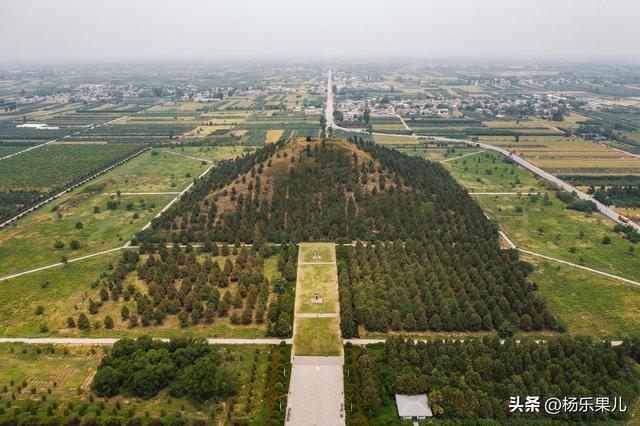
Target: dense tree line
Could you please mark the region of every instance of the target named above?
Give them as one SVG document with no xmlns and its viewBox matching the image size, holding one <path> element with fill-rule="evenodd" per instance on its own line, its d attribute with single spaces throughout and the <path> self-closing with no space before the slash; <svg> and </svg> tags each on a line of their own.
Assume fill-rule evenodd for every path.
<svg viewBox="0 0 640 426">
<path fill-rule="evenodd" d="M 199 259 L 194 249 L 189 246 L 182 248 L 177 244 L 169 248 L 162 244 L 152 250 L 144 244 L 140 252 L 149 256 L 140 263 L 140 255 L 132 251 L 124 251 L 122 257 L 110 275 L 100 281 L 99 300 L 90 299 L 88 303 L 89 314 L 97 315 L 102 304 L 121 300 L 135 302 L 135 310 L 123 305 L 120 321 L 127 322 L 129 327 L 160 325 L 171 315 L 177 316 L 181 327 L 202 324 L 213 324 L 218 317 L 229 317 L 232 324 L 266 324 L 268 335 L 290 337 L 292 330 L 293 294 L 295 286 L 297 254 L 297 246 L 262 246 L 231 248 L 227 245 L 208 244 L 203 248 L 204 260 Z M 277 265 L 282 277 L 271 282 L 264 274 L 264 259 L 275 254 L 280 254 Z M 140 281 L 147 285 L 143 292 L 133 284 L 124 285 L 126 277 L 135 271 Z M 77 327 L 87 330 L 91 325 L 83 312 L 78 318 Z M 113 318 L 106 316 L 103 322 L 106 328 L 113 328 Z M 225 256 L 224 262 L 219 262 L 211 256 Z M 68 318 L 68 326 L 76 326 L 72 318 Z M 229 254 L 238 254 L 234 261 Z"/>
<path fill-rule="evenodd" d="M 291 371 L 291 365 L 290 361 L 291 353 L 291 347 L 283 343 L 271 348 L 269 363 L 266 379 L 265 411 L 264 416 L 265 425 L 272 426 L 280 425 L 284 423 L 287 403 L 287 396 Z"/>
<path fill-rule="evenodd" d="M 606 205 L 614 205 L 619 207 L 640 208 L 640 186 L 614 186 L 606 187 L 602 186 L 596 190 L 592 185 L 587 192 L 593 195 L 597 200 Z"/>
<path fill-rule="evenodd" d="M 388 339 L 383 348 L 357 348 L 348 345 L 346 349 L 345 368 L 352 379 L 348 381 L 345 393 L 347 407 L 353 407 L 350 417 L 350 424 L 367 425 L 369 419 L 375 418 L 380 407 L 393 405 L 393 394 L 412 394 L 427 393 L 432 411 L 436 417 L 462 419 L 494 419 L 497 423 L 510 422 L 522 423 L 543 419 L 551 420 L 544 410 L 540 413 L 510 413 L 508 403 L 511 396 L 540 396 L 542 400 L 551 397 L 622 397 L 623 402 L 630 406 L 640 390 L 640 375 L 635 360 L 640 355 L 639 342 L 628 342 L 620 347 L 612 347 L 609 343 L 595 342 L 585 337 L 561 337 L 538 343 L 531 340 L 506 339 L 503 343 L 497 338 L 490 338 L 445 342 L 438 340 L 416 343 L 397 336 Z M 568 421 L 587 421 L 626 418 L 627 412 L 588 412 L 559 413 L 554 419 Z"/>
<path fill-rule="evenodd" d="M 504 333 L 515 326 L 523 330 L 556 329 L 556 319 L 546 309 L 544 300 L 536 291 L 536 286 L 526 281 L 531 266 L 518 260 L 516 252 L 497 249 L 492 240 L 464 241 L 453 244 L 444 244 L 441 240 L 427 239 L 422 241 L 393 242 L 337 247 L 342 332 L 344 337 L 358 336 L 358 326 L 374 332 L 401 331 L 409 332 L 424 331 L 475 331 L 496 329 Z"/>
<path fill-rule="evenodd" d="M 212 398 L 224 398 L 234 395 L 238 389 L 238 380 L 233 371 L 224 364 L 213 346 L 203 341 L 191 339 L 175 339 L 168 342 L 154 340 L 148 336 L 142 336 L 136 340 L 122 339 L 115 343 L 110 353 L 104 357 L 99 366 L 91 386 L 98 396 L 112 397 L 118 395 L 152 398 L 165 388 L 169 388 L 169 394 L 176 397 L 185 397 L 196 402 L 203 402 Z"/>
</svg>

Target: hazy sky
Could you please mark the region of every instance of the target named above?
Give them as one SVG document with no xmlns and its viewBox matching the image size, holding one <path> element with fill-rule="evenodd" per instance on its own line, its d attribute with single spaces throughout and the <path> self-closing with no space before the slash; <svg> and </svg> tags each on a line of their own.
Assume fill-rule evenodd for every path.
<svg viewBox="0 0 640 426">
<path fill-rule="evenodd" d="M 639 26 L 640 0 L 278 0 L 0 0 L 0 61 L 45 60 L 175 59 L 180 58 L 218 59 L 232 57 L 247 59 L 258 57 L 309 57 L 354 58 L 360 57 L 477 58 L 540 57 L 554 59 L 606 60 L 614 58 L 640 62 Z"/>
</svg>

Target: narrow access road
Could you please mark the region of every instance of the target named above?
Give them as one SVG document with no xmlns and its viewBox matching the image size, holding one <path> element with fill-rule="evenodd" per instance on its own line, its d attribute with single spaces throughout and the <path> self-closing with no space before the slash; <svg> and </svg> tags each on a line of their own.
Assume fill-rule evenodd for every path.
<svg viewBox="0 0 640 426">
<path fill-rule="evenodd" d="M 479 154 L 483 152 L 485 152 L 485 150 L 481 150 L 479 151 L 452 158 L 449 158 L 444 160 L 440 160 L 440 163 L 445 163 L 467 157 Z"/>
<path fill-rule="evenodd" d="M 344 343 L 352 343 L 350 344 L 361 346 L 373 344 L 384 343 L 386 339 L 370 339 L 362 338 L 364 339 L 355 338 L 353 339 L 344 339 Z M 426 337 L 422 339 L 413 339 L 415 343 L 422 342 L 428 342 L 434 340 L 435 338 L 430 338 Z M 623 340 L 610 340 L 611 346 L 619 346 L 623 344 Z M 459 339 L 442 339 L 443 342 L 447 342 L 464 341 L 464 337 Z M 533 341 L 537 343 L 545 343 L 547 340 L 538 339 Z M 503 344 L 505 343 L 505 339 L 500 339 L 500 343 Z M 516 340 L 515 341 L 520 344 L 521 340 Z M 472 339 L 477 338 L 469 336 Z"/>
<path fill-rule="evenodd" d="M 38 344 L 57 344 L 80 345 L 112 345 L 117 342 L 120 338 L 0 338 L 0 343 L 15 343 Z M 245 344 L 272 345 L 276 345 L 283 342 L 287 344 L 291 344 L 291 339 L 279 339 L 261 338 L 251 339 L 229 338 L 206 338 L 207 343 L 214 345 L 240 345 Z M 169 341 L 171 338 L 155 338 L 155 340 L 165 341 Z"/>
<path fill-rule="evenodd" d="M 527 250 L 521 248 L 517 248 L 517 250 L 523 253 L 534 256 L 560 263 L 580 269 L 584 270 L 607 277 L 640 287 L 640 282 L 629 279 L 616 275 L 612 274 L 599 270 L 574 263 L 563 260 Z"/>
<path fill-rule="evenodd" d="M 469 192 L 469 195 L 510 195 L 508 196 L 515 195 L 540 195 L 540 192 Z"/>
<path fill-rule="evenodd" d="M 0 281 L 4 281 L 19 277 L 25 275 L 65 265 L 62 261 L 57 263 L 51 264 L 44 266 L 25 271 L 2 277 L 0 277 Z M 69 259 L 67 263 L 72 263 L 83 260 L 99 256 L 123 249 L 125 248 L 125 246 L 121 246 L 99 252 L 86 255 L 77 258 Z"/>
<path fill-rule="evenodd" d="M 170 150 L 164 149 L 163 151 L 171 154 L 200 161 L 208 163 L 213 163 L 213 161 L 211 160 L 200 158 L 184 154 L 175 152 Z"/>
<path fill-rule="evenodd" d="M 175 192 L 119 192 L 103 193 L 102 195 L 108 196 L 129 195 L 176 195 L 181 193 L 179 192 L 173 191 Z"/>
</svg>

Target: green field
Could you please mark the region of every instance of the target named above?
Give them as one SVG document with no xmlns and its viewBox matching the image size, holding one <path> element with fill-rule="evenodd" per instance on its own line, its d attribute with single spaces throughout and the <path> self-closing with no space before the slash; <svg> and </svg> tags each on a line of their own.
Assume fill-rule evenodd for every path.
<svg viewBox="0 0 640 426">
<path fill-rule="evenodd" d="M 262 424 L 266 415 L 267 377 L 270 366 L 270 347 L 262 345 L 226 345 L 217 347 L 223 362 L 233 369 L 240 383 L 238 394 L 232 398 L 198 404 L 182 398 L 171 397 L 164 391 L 152 398 L 146 399 L 118 396 L 111 398 L 97 398 L 90 389 L 91 380 L 102 357 L 109 347 L 7 344 L 0 344 L 0 394 L 4 408 L 0 414 L 0 421 L 13 417 L 16 407 L 20 407 L 25 415 L 33 414 L 44 417 L 57 416 L 98 417 L 102 414 L 125 419 L 132 417 L 199 419 L 219 424 L 225 423 L 231 419 L 251 419 L 249 424 Z"/>
<path fill-rule="evenodd" d="M 301 313 L 332 313 L 337 312 L 338 298 L 335 271 L 336 265 L 298 265 L 298 283 L 297 290 L 299 294 L 297 298 L 296 312 Z M 311 301 L 316 291 L 323 300 L 322 304 L 312 304 Z"/>
<path fill-rule="evenodd" d="M 2 290 L 0 294 L 0 335 L 8 337 L 17 337 L 55 335 L 57 330 L 66 326 L 66 320 L 68 316 L 77 317 L 88 301 L 88 296 L 97 294 L 98 289 L 91 289 L 91 285 L 110 264 L 114 264 L 121 252 L 116 252 L 82 261 L 71 263 L 63 267 L 58 267 L 8 280 L 0 283 Z M 39 315 L 35 314 L 38 306 L 44 307 L 44 312 Z M 44 324 L 50 329 L 43 333 L 40 328 Z"/>
<path fill-rule="evenodd" d="M 175 195 L 123 195 L 112 199 L 120 203 L 115 210 L 107 209 L 107 203 L 111 198 L 100 193 L 89 193 L 79 190 L 50 204 L 20 220 L 14 225 L 0 231 L 0 275 L 4 276 L 17 272 L 23 271 L 58 262 L 65 256 L 70 259 L 124 245 L 130 239 L 172 199 Z M 75 239 L 81 246 L 77 249 L 71 249 L 71 243 Z M 55 248 L 56 241 L 63 243 L 64 248 Z M 93 212 L 96 205 L 101 210 L 97 213 Z M 80 221 L 82 228 L 76 228 Z"/>
<path fill-rule="evenodd" d="M 0 191 L 19 190 L 32 190 L 45 192 L 65 185 L 73 180 L 100 169 L 105 165 L 139 149 L 142 145 L 124 144 L 102 144 L 100 145 L 50 145 L 35 149 L 11 158 L 4 160 L 0 169 Z"/>
<path fill-rule="evenodd" d="M 338 312 L 338 299 L 336 269 L 336 264 L 305 264 L 301 262 L 335 262 L 335 245 L 332 243 L 304 243 L 300 245 L 297 284 L 296 289 L 298 293 L 296 299 L 296 313 L 333 313 Z M 323 304 L 314 304 L 310 302 L 316 292 L 323 300 Z M 317 249 L 320 258 L 313 259 Z"/>
<path fill-rule="evenodd" d="M 535 176 L 499 154 L 484 152 L 444 163 L 445 166 L 458 181 L 471 192 L 536 192 L 542 190 L 543 186 Z"/>
<path fill-rule="evenodd" d="M 0 157 L 6 156 L 16 152 L 21 151 L 25 149 L 25 147 L 17 146 L 10 146 L 0 145 Z"/>
<path fill-rule="evenodd" d="M 167 153 L 162 149 L 153 149 L 119 167 L 109 172 L 95 182 L 104 185 L 103 192 L 175 192 L 183 189 L 210 166 L 193 159 Z"/>
<path fill-rule="evenodd" d="M 536 266 L 530 280 L 538 285 L 551 310 L 567 328 L 569 334 L 616 339 L 640 335 L 640 288 L 632 285 L 550 261 L 543 261 L 536 257 L 526 256 L 525 259 Z"/>
<path fill-rule="evenodd" d="M 254 151 L 255 147 L 251 147 L 236 145 L 231 146 L 219 146 L 213 147 L 209 146 L 195 147 L 185 147 L 169 149 L 163 149 L 162 151 L 170 150 L 176 153 L 183 154 L 212 161 L 217 161 L 234 158 Z"/>
<path fill-rule="evenodd" d="M 87 312 L 88 300 L 100 301 L 99 286 L 91 285 L 109 270 L 111 265 L 115 266 L 121 255 L 121 250 L 108 254 L 15 278 L 2 282 L 3 290 L 0 294 L 0 336 L 7 337 L 130 337 L 145 334 L 161 337 L 182 336 L 205 337 L 252 338 L 265 337 L 265 326 L 253 323 L 249 325 L 236 325 L 231 323 L 229 316 L 216 317 L 213 324 L 203 324 L 181 328 L 176 315 L 169 315 L 161 325 L 140 326 L 130 329 L 127 322 L 121 320 L 120 314 L 122 307 L 126 305 L 132 313 L 136 311 L 136 303 L 132 300 L 106 301 L 102 303 L 98 313 L 93 315 Z M 76 320 L 82 311 L 87 315 L 92 326 L 91 330 L 83 332 L 77 328 L 68 328 L 66 321 L 69 316 Z M 271 280 L 278 278 L 280 274 L 277 270 L 278 255 L 265 259 L 264 273 Z M 124 282 L 125 287 L 132 283 L 143 294 L 147 294 L 147 284 L 137 279 L 136 274 L 131 272 Z M 113 329 L 105 329 L 102 322 L 107 314 L 114 319 Z M 234 293 L 238 286 L 233 282 L 227 289 Z M 213 258 L 224 266 L 224 256 Z M 36 313 L 38 306 L 42 306 L 45 311 L 40 314 Z M 96 322 L 100 327 L 95 328 Z"/>
<path fill-rule="evenodd" d="M 170 194 L 164 195 L 150 194 L 113 196 L 108 194 L 132 192 L 179 192 L 210 166 L 193 159 L 166 153 L 150 151 L 143 154 L 21 219 L 5 229 L 0 230 L 0 277 L 57 262 L 64 256 L 70 259 L 123 245 L 166 205 L 175 195 Z M 115 210 L 107 209 L 107 202 L 111 199 L 119 203 Z M 76 250 L 69 249 L 71 239 L 80 242 L 80 248 Z M 56 249 L 53 244 L 58 240 L 64 243 L 64 248 Z M 75 228 L 78 222 L 82 222 L 82 229 Z M 94 210 L 96 206 L 101 210 L 97 214 Z"/>
<path fill-rule="evenodd" d="M 538 198 L 529 196 L 483 196 L 477 198 L 480 204 L 490 217 L 496 221 L 514 243 L 520 248 L 598 269 L 634 280 L 640 280 L 640 247 L 631 243 L 620 235 L 613 232 L 613 224 L 603 216 L 597 213 L 590 214 L 566 209 L 564 204 L 552 192 L 549 197 L 551 205 L 545 205 L 542 195 Z M 611 240 L 610 244 L 603 244 L 602 240 L 607 235 Z"/>
<path fill-rule="evenodd" d="M 335 243 L 311 243 L 307 244 L 300 244 L 300 262 L 335 262 Z M 315 258 L 315 253 L 317 249 L 320 258 Z"/>
<path fill-rule="evenodd" d="M 342 341 L 339 335 L 338 318 L 296 318 L 296 330 L 294 336 L 294 356 L 340 356 L 342 348 Z"/>
</svg>

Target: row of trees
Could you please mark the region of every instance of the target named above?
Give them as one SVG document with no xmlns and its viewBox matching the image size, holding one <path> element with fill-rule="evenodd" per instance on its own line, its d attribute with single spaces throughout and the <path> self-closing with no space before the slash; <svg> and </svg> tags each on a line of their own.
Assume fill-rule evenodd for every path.
<svg viewBox="0 0 640 426">
<path fill-rule="evenodd" d="M 218 317 L 229 317 L 232 324 L 267 324 L 268 335 L 287 337 L 291 335 L 292 327 L 293 297 L 296 275 L 296 246 L 264 246 L 260 249 L 243 247 L 230 249 L 226 244 L 221 247 L 213 243 L 205 248 L 209 252 L 199 257 L 190 245 L 184 248 L 177 245 L 168 248 L 162 245 L 151 251 L 147 244 L 140 251 L 147 256 L 145 262 L 140 262 L 140 254 L 126 250 L 111 274 L 103 278 L 98 300 L 89 299 L 89 314 L 96 315 L 103 303 L 122 300 L 135 302 L 135 308 L 124 305 L 121 311 L 121 321 L 128 321 L 129 327 L 161 325 L 169 315 L 176 315 L 182 328 L 202 323 L 211 324 Z M 264 273 L 264 259 L 279 254 L 277 267 L 282 276 L 271 283 Z M 139 280 L 147 285 L 143 292 L 133 284 L 124 285 L 126 277 L 135 271 Z M 78 321 L 78 328 L 88 329 L 87 317 L 83 312 Z M 105 319 L 105 326 L 113 327 L 113 318 Z M 215 257 L 221 252 L 225 259 L 218 261 Z M 234 261 L 229 253 L 237 254 Z"/>
<path fill-rule="evenodd" d="M 466 241 L 445 245 L 442 241 L 430 239 L 421 241 L 393 242 L 337 247 L 342 332 L 345 337 L 357 336 L 359 326 L 375 332 L 400 331 L 462 331 L 499 330 L 504 333 L 515 326 L 525 331 L 557 328 L 556 320 L 549 312 L 535 285 L 526 280 L 531 266 L 518 260 L 516 252 L 497 249 L 492 240 Z"/>
<path fill-rule="evenodd" d="M 533 341 L 491 338 L 444 342 L 440 340 L 415 343 L 400 337 L 391 337 L 382 348 L 359 348 L 348 346 L 345 354 L 346 370 L 353 379 L 348 381 L 345 393 L 347 406 L 353 406 L 353 424 L 367 424 L 367 418 L 375 418 L 378 408 L 393 404 L 393 395 L 427 393 L 432 411 L 437 416 L 461 419 L 491 418 L 499 422 L 516 420 L 522 422 L 543 418 L 546 413 L 509 413 L 509 397 L 540 396 L 542 401 L 550 397 L 621 397 L 624 404 L 631 404 L 640 390 L 640 375 L 636 362 L 640 353 L 640 341 L 626 342 L 622 347 L 612 347 L 609 343 L 595 342 L 585 337 L 561 337 L 538 343 Z M 585 421 L 626 418 L 625 412 L 578 412 L 561 413 L 553 418 L 568 421 Z"/>
<path fill-rule="evenodd" d="M 602 186 L 596 190 L 594 186 L 592 186 L 588 189 L 588 193 L 593 195 L 597 200 L 606 205 L 615 205 L 619 207 L 624 207 L 635 208 L 640 207 L 640 186 L 636 185 L 637 186 L 614 186 L 606 187 Z"/>
</svg>

